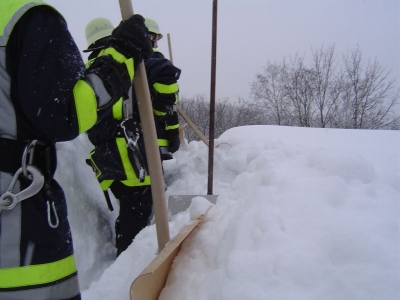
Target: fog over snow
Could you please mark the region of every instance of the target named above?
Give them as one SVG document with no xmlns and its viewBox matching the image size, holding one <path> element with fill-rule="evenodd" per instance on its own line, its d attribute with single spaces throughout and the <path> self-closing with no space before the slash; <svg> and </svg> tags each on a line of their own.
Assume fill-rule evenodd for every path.
<svg viewBox="0 0 400 300">
<path fill-rule="evenodd" d="M 199 227 L 187 238 L 173 264 L 166 286 L 161 295 L 160 300 L 261 299 L 331 300 L 336 299 L 364 300 L 369 299 L 400 300 L 399 221 L 400 181 L 400 131 L 322 129 L 269 126 L 247 126 L 230 129 L 215 141 L 214 164 L 214 194 L 219 196 L 217 202 L 208 213 Z M 83 300 L 128 300 L 130 284 L 154 258 L 157 251 L 156 225 L 151 225 L 141 231 L 128 249 L 115 260 L 114 235 L 114 222 L 118 213 L 118 203 L 113 199 L 114 211 L 109 213 L 102 193 L 91 169 L 84 163 L 92 147 L 84 134 L 73 141 L 58 144 L 59 163 L 56 177 L 66 192 Z M 201 142 L 190 142 L 177 152 L 174 159 L 164 164 L 167 187 L 166 195 L 191 194 L 207 194 L 208 148 Z M 170 218 L 171 239 L 190 221 L 189 209 Z M 193 206 L 206 203 L 204 198 L 197 198 Z"/>
</svg>

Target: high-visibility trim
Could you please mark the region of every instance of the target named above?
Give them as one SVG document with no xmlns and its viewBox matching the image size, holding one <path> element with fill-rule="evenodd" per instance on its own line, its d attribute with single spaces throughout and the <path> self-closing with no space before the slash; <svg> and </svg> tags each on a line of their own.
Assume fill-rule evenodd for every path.
<svg viewBox="0 0 400 300">
<path fill-rule="evenodd" d="M 113 47 L 109 47 L 102 50 L 101 51 L 98 56 L 99 57 L 103 55 L 111 55 L 113 59 L 119 62 L 120 63 L 124 63 L 127 59 L 124 55 L 119 52 L 114 48 Z"/>
<path fill-rule="evenodd" d="M 166 130 L 178 129 L 179 128 L 179 124 L 175 124 L 177 125 L 168 125 L 166 126 Z"/>
<path fill-rule="evenodd" d="M 129 75 L 131 79 L 132 81 L 135 74 L 134 67 L 134 62 L 133 58 L 131 58 L 129 59 L 124 62 L 127 68 Z"/>
<path fill-rule="evenodd" d="M 150 185 L 150 176 L 145 176 L 144 182 L 140 182 L 136 175 L 136 174 L 130 161 L 128 153 L 128 149 L 125 138 L 116 138 L 116 142 L 121 158 L 125 173 L 127 177 L 127 180 L 120 181 L 124 184 L 128 186 L 141 186 Z"/>
<path fill-rule="evenodd" d="M 120 63 L 124 63 L 126 65 L 130 78 L 133 79 L 134 75 L 134 67 L 133 69 L 134 62 L 133 58 L 131 58 L 127 59 L 124 55 L 119 52 L 114 48 L 113 47 L 109 47 L 104 49 L 100 52 L 98 57 L 104 55 L 111 55 L 113 59 Z"/>
<path fill-rule="evenodd" d="M 178 85 L 177 83 L 169 84 L 169 85 L 158 83 L 154 83 L 153 86 L 156 91 L 163 94 L 172 94 L 177 92 L 178 90 Z"/>
<path fill-rule="evenodd" d="M 32 288 L 28 288 L 5 290 L 0 290 L 0 299 L 28 299 L 32 300 L 47 299 L 60 299 L 60 295 L 62 295 L 63 299 L 77 299 L 80 293 L 79 289 L 79 285 L 77 276 L 75 275 L 61 282 L 57 282 L 57 284 L 38 287 Z"/>
<path fill-rule="evenodd" d="M 106 191 L 111 185 L 114 181 L 115 180 L 102 180 L 104 181 L 100 182 L 101 189 L 104 191 Z"/>
<path fill-rule="evenodd" d="M 89 129 L 96 123 L 97 119 L 97 102 L 96 97 L 94 91 L 86 82 L 82 80 L 78 80 L 73 89 L 75 104 L 77 115 L 79 130 L 79 134 L 86 132 Z"/>
<path fill-rule="evenodd" d="M 166 139 L 157 139 L 157 143 L 159 147 L 168 147 L 169 145 L 169 141 Z"/>
<path fill-rule="evenodd" d="M 160 111 L 156 110 L 153 108 L 153 111 L 154 115 L 159 116 L 164 116 L 168 113 Z"/>
<path fill-rule="evenodd" d="M 11 1 L 1 1 L 0 6 L 2 16 L 0 18 L 0 46 L 5 46 L 7 43 L 12 30 L 14 26 L 26 11 L 35 6 L 43 5 L 44 3 L 41 1 L 15 0 Z"/>
<path fill-rule="evenodd" d="M 46 284 L 65 278 L 77 272 L 74 257 L 73 255 L 54 262 L 43 264 L 26 266 L 6 269 L 0 269 L 0 288 L 15 288 Z"/>
<path fill-rule="evenodd" d="M 123 101 L 121 97 L 113 106 L 112 108 L 113 118 L 119 120 L 121 120 L 123 117 Z"/>
<path fill-rule="evenodd" d="M 96 58 L 93 58 L 89 60 L 85 63 L 85 67 L 88 68 L 89 68 L 92 63 L 93 63 Z"/>
<path fill-rule="evenodd" d="M 19 20 L 25 13 L 27 11 L 32 8 L 36 6 L 45 5 L 50 7 L 54 9 L 58 13 L 56 9 L 50 5 L 39 0 L 35 1 L 23 0 L 14 0 L 12 1 L 0 1 L 0 9 L 1 13 L 0 20 L 0 46 L 6 46 L 11 33 L 15 25 Z M 58 15 L 64 20 L 65 20 L 61 14 Z"/>
</svg>

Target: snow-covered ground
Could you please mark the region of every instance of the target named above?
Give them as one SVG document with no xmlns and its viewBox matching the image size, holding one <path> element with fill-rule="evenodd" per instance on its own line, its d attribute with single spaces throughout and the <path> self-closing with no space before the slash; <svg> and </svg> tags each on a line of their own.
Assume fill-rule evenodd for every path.
<svg viewBox="0 0 400 300">
<path fill-rule="evenodd" d="M 262 299 L 285 300 L 400 300 L 400 236 L 399 232 L 400 174 L 400 131 L 343 130 L 268 126 L 247 126 L 228 130 L 215 143 L 214 172 L 214 194 L 219 195 L 217 203 L 206 216 L 200 228 L 195 230 L 184 243 L 174 263 L 165 288 L 160 296 L 160 300 L 258 300 Z M 109 212 L 93 172 L 84 161 L 92 147 L 83 134 L 74 141 L 58 144 L 59 162 L 56 177 L 66 192 L 83 300 L 129 300 L 129 285 L 153 259 L 157 251 L 156 225 L 147 226 L 136 238 L 128 249 L 115 260 L 114 237 L 114 222 L 118 214 L 118 203 L 113 199 L 115 211 Z M 191 142 L 176 153 L 175 159 L 164 164 L 168 196 L 178 194 L 207 194 L 208 148 L 201 142 Z M 175 236 L 183 226 L 189 222 L 190 214 L 189 210 L 170 218 L 170 237 Z"/>
</svg>

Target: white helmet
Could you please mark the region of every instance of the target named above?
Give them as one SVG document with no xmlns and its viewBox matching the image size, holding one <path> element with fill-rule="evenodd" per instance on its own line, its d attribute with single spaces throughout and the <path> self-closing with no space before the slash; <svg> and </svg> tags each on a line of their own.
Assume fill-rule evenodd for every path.
<svg viewBox="0 0 400 300">
<path fill-rule="evenodd" d="M 147 28 L 149 32 L 157 34 L 159 40 L 160 39 L 163 37 L 163 36 L 160 31 L 157 22 L 154 20 L 149 18 L 145 18 L 145 25 Z"/>
<path fill-rule="evenodd" d="M 110 21 L 108 19 L 104 18 L 96 18 L 89 22 L 86 27 L 85 32 L 88 47 L 92 44 L 98 40 L 111 35 L 112 31 L 113 31 L 114 27 Z"/>
</svg>

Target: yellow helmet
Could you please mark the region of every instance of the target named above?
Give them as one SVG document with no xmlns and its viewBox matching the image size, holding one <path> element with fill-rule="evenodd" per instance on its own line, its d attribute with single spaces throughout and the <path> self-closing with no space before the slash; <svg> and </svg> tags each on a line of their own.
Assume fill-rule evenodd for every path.
<svg viewBox="0 0 400 300">
<path fill-rule="evenodd" d="M 149 32 L 154 33 L 158 35 L 158 39 L 161 39 L 163 36 L 160 31 L 157 22 L 154 20 L 149 18 L 145 18 L 145 24 Z"/>
<path fill-rule="evenodd" d="M 86 38 L 88 46 L 88 47 L 92 44 L 98 40 L 111 35 L 112 31 L 113 31 L 114 27 L 110 21 L 108 19 L 104 18 L 95 18 L 87 24 L 85 31 Z"/>
</svg>

